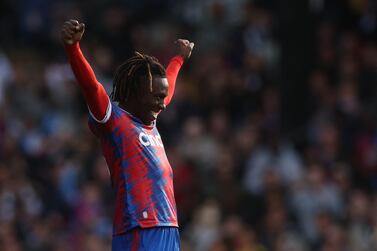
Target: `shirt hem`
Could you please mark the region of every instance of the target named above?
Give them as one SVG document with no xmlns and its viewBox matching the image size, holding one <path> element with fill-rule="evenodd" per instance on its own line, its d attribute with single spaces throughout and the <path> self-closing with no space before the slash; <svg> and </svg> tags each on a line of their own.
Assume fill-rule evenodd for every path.
<svg viewBox="0 0 377 251">
<path fill-rule="evenodd" d="M 160 227 L 172 227 L 179 228 L 179 225 L 175 223 L 166 223 L 150 224 L 146 223 L 148 224 L 139 224 L 131 226 L 127 228 L 123 231 L 121 231 L 111 234 L 114 236 L 125 234 L 127 232 L 135 228 L 139 227 L 143 229 L 149 228 Z"/>
</svg>

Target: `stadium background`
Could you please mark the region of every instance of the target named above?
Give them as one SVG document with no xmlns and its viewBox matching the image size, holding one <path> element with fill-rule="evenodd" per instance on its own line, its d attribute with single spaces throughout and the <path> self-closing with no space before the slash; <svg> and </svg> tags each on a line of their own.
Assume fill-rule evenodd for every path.
<svg viewBox="0 0 377 251">
<path fill-rule="evenodd" d="M 159 118 L 158 126 L 175 173 L 175 189 L 184 251 L 311 251 L 377 251 L 377 48 L 376 44 L 377 22 L 377 2 L 372 0 L 298 0 L 276 1 L 216 0 L 92 1 L 1 0 L 0 8 L 0 251 L 84 251 L 110 250 L 113 200 L 108 173 L 97 142 L 87 129 L 87 110 L 70 70 L 59 37 L 62 22 L 72 17 L 87 24 L 82 44 L 83 50 L 101 82 L 110 90 L 113 72 L 116 66 L 137 50 L 154 55 L 166 64 L 171 54 L 175 38 L 188 38 L 196 43 L 192 57 L 183 67 L 172 104 Z"/>
</svg>

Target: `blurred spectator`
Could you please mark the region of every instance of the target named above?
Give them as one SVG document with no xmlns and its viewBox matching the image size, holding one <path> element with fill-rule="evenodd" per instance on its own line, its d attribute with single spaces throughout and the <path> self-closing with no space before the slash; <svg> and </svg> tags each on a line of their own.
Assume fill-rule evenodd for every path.
<svg viewBox="0 0 377 251">
<path fill-rule="evenodd" d="M 59 28 L 65 19 L 76 18 L 88 24 L 87 38 L 82 45 L 107 91 L 111 90 L 113 73 L 116 67 L 136 50 L 155 55 L 165 64 L 168 59 L 172 40 L 184 36 L 195 42 L 197 48 L 188 67 L 180 76 L 172 104 L 158 123 L 175 174 L 175 193 L 178 209 L 183 251 L 344 251 L 371 251 L 377 249 L 377 133 L 377 13 L 377 5 L 375 0 L 329 1 L 320 0 L 279 2 L 238 0 L 142 1 L 17 1 L 4 0 L 0 2 L 0 66 L 0 251 L 43 251 L 110 250 L 111 220 L 113 212 L 113 196 L 109 174 L 98 144 L 87 128 L 87 108 L 75 83 L 59 40 Z"/>
<path fill-rule="evenodd" d="M 259 195 L 265 193 L 265 177 L 269 171 L 277 174 L 277 177 L 284 186 L 290 186 L 302 178 L 302 166 L 300 158 L 292 147 L 288 143 L 280 142 L 279 135 L 273 134 L 275 135 L 269 135 L 270 137 L 266 146 L 262 146 L 253 153 L 248 162 L 244 183 L 248 191 Z"/>
<path fill-rule="evenodd" d="M 343 208 L 343 200 L 339 190 L 333 183 L 326 180 L 325 174 L 323 169 L 320 165 L 314 164 L 308 167 L 306 176 L 302 183 L 293 189 L 292 200 L 292 206 L 296 216 L 298 218 L 301 229 L 307 238 L 312 241 L 316 241 L 319 238 L 316 226 L 316 219 L 319 214 L 323 213 L 327 213 L 334 217 L 342 217 L 341 213 Z"/>
</svg>

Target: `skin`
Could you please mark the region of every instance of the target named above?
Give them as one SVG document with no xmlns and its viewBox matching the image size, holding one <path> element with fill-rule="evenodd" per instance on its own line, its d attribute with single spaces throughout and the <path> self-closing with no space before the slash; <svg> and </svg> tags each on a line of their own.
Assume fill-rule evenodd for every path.
<svg viewBox="0 0 377 251">
<path fill-rule="evenodd" d="M 64 44 L 66 44 L 70 45 L 76 42 L 81 40 L 83 35 L 85 31 L 85 25 L 84 23 L 80 23 L 76 20 L 71 19 L 71 20 L 65 22 L 63 25 L 61 32 L 61 38 Z M 182 56 L 185 60 L 186 59 L 190 58 L 191 54 L 192 51 L 194 47 L 194 43 L 189 41 L 185 39 L 177 39 L 174 43 L 177 47 L 177 54 Z"/>
<path fill-rule="evenodd" d="M 141 120 L 144 124 L 149 125 L 156 119 L 159 113 L 165 109 L 164 99 L 168 96 L 168 83 L 167 79 L 156 76 L 152 76 L 152 92 L 149 90 L 149 86 L 146 82 L 142 80 L 141 87 L 137 91 L 136 95 L 131 96 L 126 102 L 118 104 L 120 107 L 129 112 Z M 85 23 L 80 23 L 76 20 L 71 19 L 71 20 L 65 22 L 61 31 L 61 38 L 64 44 L 71 45 L 81 40 L 85 31 Z M 184 39 L 179 39 L 174 42 L 176 46 L 177 54 L 180 55 L 185 59 L 190 58 L 194 45 L 194 43 Z"/>
<path fill-rule="evenodd" d="M 164 99 L 168 96 L 168 82 L 166 78 L 156 77 L 153 76 L 152 87 L 152 93 L 149 89 L 149 84 L 144 80 L 140 87 L 137 91 L 136 95 L 130 97 L 126 102 L 118 104 L 121 108 L 129 112 L 133 115 L 138 118 L 146 125 L 151 125 L 157 117 L 159 113 L 163 111 L 166 107 L 164 103 Z"/>
</svg>

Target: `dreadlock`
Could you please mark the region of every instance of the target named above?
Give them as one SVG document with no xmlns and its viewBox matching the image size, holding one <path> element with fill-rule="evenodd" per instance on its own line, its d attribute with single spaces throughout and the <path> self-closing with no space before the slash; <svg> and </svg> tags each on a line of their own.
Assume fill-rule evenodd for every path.
<svg viewBox="0 0 377 251">
<path fill-rule="evenodd" d="M 113 82 L 113 88 L 112 92 L 110 96 L 113 101 L 119 102 L 123 102 L 127 100 L 131 94 L 136 91 L 140 84 L 140 79 L 147 77 L 149 84 L 149 90 L 152 91 L 152 76 L 166 77 L 165 69 L 159 62 L 155 57 L 135 52 L 135 55 L 119 66 L 116 71 Z"/>
</svg>

